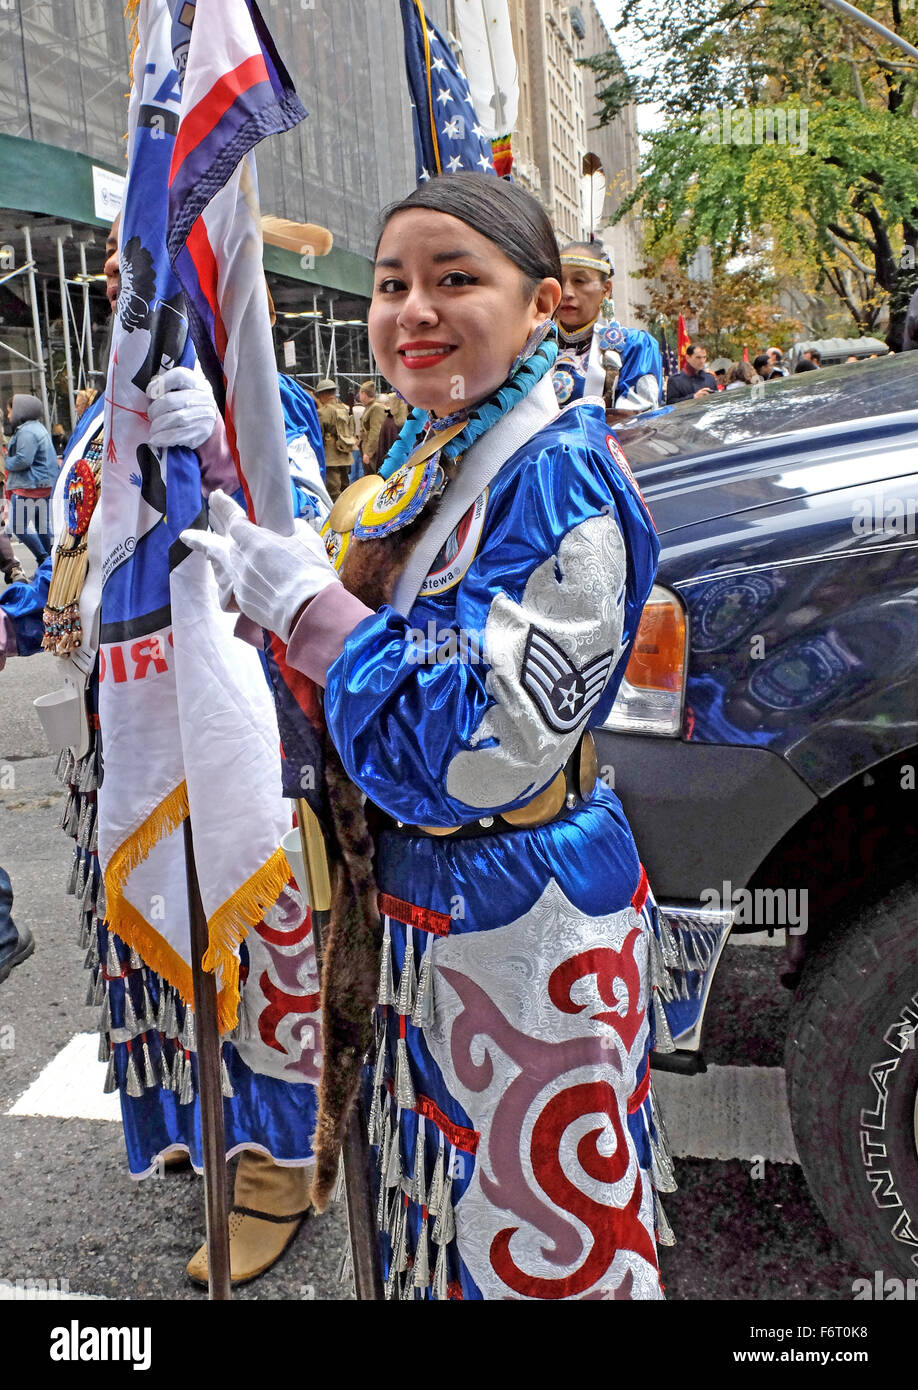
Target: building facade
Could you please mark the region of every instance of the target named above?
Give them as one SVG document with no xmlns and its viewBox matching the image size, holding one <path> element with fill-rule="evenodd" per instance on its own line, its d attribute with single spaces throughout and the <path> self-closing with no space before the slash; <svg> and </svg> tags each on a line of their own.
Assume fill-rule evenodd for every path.
<svg viewBox="0 0 918 1390">
<path fill-rule="evenodd" d="M 123 175 L 130 44 L 128 22 L 116 0 L 20 0 L 0 4 L 0 396 L 37 388 L 44 375 L 51 419 L 69 423 L 75 389 L 102 381 L 109 316 L 100 278 L 105 234 L 117 207 L 118 175 Z M 309 115 L 297 128 L 268 142 L 257 157 L 262 209 L 293 221 L 320 223 L 334 233 L 333 251 L 314 261 L 277 248 L 266 247 L 265 264 L 278 312 L 278 363 L 307 381 L 332 372 L 351 385 L 374 370 L 365 327 L 379 211 L 414 187 L 414 154 L 398 0 L 262 0 L 261 9 Z M 607 131 L 592 132 L 593 78 L 575 60 L 611 46 L 591 0 L 582 9 L 552 0 L 509 0 L 514 45 L 520 76 L 519 114 L 514 139 L 516 179 L 542 199 L 562 240 L 581 237 L 579 185 L 583 152 L 595 148 L 610 176 L 634 165 L 637 136 L 624 117 Z M 619 285 L 633 266 L 634 248 L 623 228 L 607 235 L 615 251 Z M 428 18 L 442 30 L 455 32 L 450 0 L 424 0 Z"/>
<path fill-rule="evenodd" d="M 608 191 L 604 211 L 607 220 L 615 212 L 638 181 L 639 145 L 635 107 L 628 107 L 606 126 L 598 127 L 597 79 L 589 68 L 582 68 L 582 72 L 587 148 L 599 156 L 606 174 Z M 614 226 L 604 226 L 599 235 L 610 254 L 615 272 L 613 289 L 616 313 L 622 322 L 634 326 L 637 306 L 646 302 L 642 281 L 635 278 L 643 260 L 640 220 L 632 213 Z M 583 56 L 590 57 L 604 53 L 614 47 L 610 34 L 592 0 L 585 0 L 582 10 L 585 31 Z"/>
<path fill-rule="evenodd" d="M 590 69 L 580 66 L 580 61 L 613 49 L 613 42 L 592 0 L 572 5 L 560 0 L 510 0 L 521 92 L 520 113 L 514 144 L 523 154 L 522 180 L 540 196 L 562 241 L 582 239 L 589 230 L 583 223 L 580 197 L 583 157 L 588 151 L 600 157 L 608 188 L 603 215 L 606 222 L 637 180 L 638 142 L 635 110 L 629 107 L 607 126 L 598 127 L 596 81 Z M 632 277 L 639 267 L 641 258 L 639 222 L 633 215 L 614 227 L 602 226 L 596 233 L 611 255 L 616 274 L 614 292 L 618 316 L 629 323 L 640 300 L 639 286 Z M 536 166 L 538 180 L 527 182 L 529 162 Z"/>
<path fill-rule="evenodd" d="M 129 76 L 129 23 L 116 0 L 20 0 L 0 6 L 0 272 L 16 271 L 0 288 L 0 396 L 40 387 L 35 343 L 43 359 L 50 418 L 69 424 L 74 390 L 100 381 L 109 314 L 100 280 L 104 240 L 114 212 L 117 175 L 123 174 Z M 398 0 L 336 0 L 332 6 L 311 0 L 262 0 L 261 10 L 310 116 L 294 130 L 271 140 L 258 156 L 261 205 L 278 216 L 328 226 L 335 238 L 331 254 L 314 260 L 268 247 L 265 261 L 278 312 L 278 362 L 308 380 L 335 370 L 357 381 L 374 371 L 365 326 L 379 210 L 414 187 L 414 156 Z M 433 23 L 446 25 L 445 2 L 428 0 Z M 34 282 L 18 269 L 34 261 Z"/>
</svg>

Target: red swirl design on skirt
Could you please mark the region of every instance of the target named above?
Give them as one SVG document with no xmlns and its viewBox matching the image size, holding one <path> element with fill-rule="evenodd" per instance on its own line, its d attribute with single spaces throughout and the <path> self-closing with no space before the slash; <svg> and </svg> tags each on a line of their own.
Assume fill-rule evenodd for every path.
<svg viewBox="0 0 918 1390">
<path fill-rule="evenodd" d="M 291 931 L 285 927 L 274 928 L 263 922 L 259 923 L 257 927 L 258 934 L 270 945 L 285 946 L 298 945 L 306 939 L 312 931 L 311 915 L 308 910 L 298 927 Z"/>
<path fill-rule="evenodd" d="M 552 1002 L 562 1013 L 579 1014 L 588 1006 L 571 999 L 571 989 L 577 981 L 595 974 L 598 993 L 603 1002 L 611 1007 L 609 1011 L 592 1014 L 591 1018 L 608 1024 L 616 1030 L 629 1052 L 644 1018 L 644 1011 L 636 1008 L 640 990 L 640 976 L 633 954 L 635 943 L 642 933 L 636 927 L 628 935 L 620 952 L 610 948 L 595 947 L 568 958 L 553 971 L 548 983 L 548 992 Z M 627 990 L 627 1009 L 624 1017 L 613 1007 L 618 1003 L 613 986 L 617 977 L 623 980 Z"/>
<path fill-rule="evenodd" d="M 288 1050 L 278 1041 L 276 1036 L 278 1025 L 289 1014 L 301 1016 L 300 1025 L 294 1025 L 294 1037 L 307 1021 L 303 1016 L 315 1013 L 319 1007 L 321 998 L 320 994 L 289 993 L 273 983 L 265 970 L 259 980 L 259 985 L 268 1005 L 258 1016 L 258 1028 L 261 1039 L 269 1047 L 286 1054 Z"/>
<path fill-rule="evenodd" d="M 559 1207 L 581 1220 L 593 1236 L 591 1248 L 582 1264 L 571 1274 L 557 1278 L 542 1278 L 528 1275 L 515 1264 L 509 1246 L 517 1227 L 501 1230 L 493 1239 L 490 1251 L 491 1265 L 508 1287 L 526 1298 L 561 1299 L 585 1293 L 607 1272 L 618 1249 L 632 1250 L 657 1268 L 654 1242 L 639 1219 L 643 1187 L 640 1174 L 624 1209 L 597 1202 L 568 1179 L 559 1158 L 561 1142 L 569 1125 L 586 1114 L 599 1113 L 608 1116 L 617 1144 L 609 1156 L 600 1152 L 597 1142 L 606 1129 L 602 1125 L 579 1138 L 576 1153 L 583 1172 L 600 1182 L 617 1183 L 627 1172 L 629 1159 L 615 1092 L 607 1082 L 597 1081 L 571 1086 L 548 1101 L 534 1125 L 530 1152 L 534 1172 L 544 1192 Z"/>
<path fill-rule="evenodd" d="M 484 1167 L 478 1172 L 482 1195 L 497 1210 L 517 1218 L 519 1224 L 496 1232 L 488 1251 L 492 1268 L 507 1288 L 524 1297 L 551 1299 L 587 1294 L 607 1272 L 618 1249 L 632 1251 L 658 1269 L 652 1234 L 641 1219 L 643 1181 L 625 1126 L 626 1103 L 637 1085 L 629 1064 L 593 1024 L 579 1037 L 551 1040 L 515 1028 L 481 985 L 458 970 L 441 965 L 434 968 L 462 1003 L 450 1030 L 449 1055 L 458 1082 L 473 1094 L 487 1092 L 494 1080 L 497 1049 L 518 1067 L 500 1092 L 485 1137 Z M 641 933 L 637 928 L 630 931 L 619 953 L 608 948 L 589 949 L 561 962 L 551 974 L 548 992 L 555 1006 L 569 1014 L 581 1014 L 586 1007 L 569 998 L 575 981 L 596 973 L 602 1000 L 615 1003 L 611 988 L 614 977 L 623 978 L 628 988 L 626 1015 L 610 1014 L 609 1019 L 630 1050 L 646 1017 L 640 1005 L 640 975 L 633 952 Z M 633 1167 L 634 1185 L 624 1206 L 614 1206 L 611 1193 L 599 1202 L 568 1177 L 561 1167 L 560 1146 L 570 1124 L 597 1115 L 609 1119 L 577 1140 L 576 1158 L 585 1179 L 606 1183 L 621 1181 Z M 568 1269 L 571 1273 L 544 1276 L 519 1269 L 510 1250 L 511 1238 L 523 1227 L 544 1237 L 529 1255 L 539 1265 Z M 520 1146 L 530 1110 L 540 1104 L 528 1155 Z M 564 1085 L 565 1078 L 588 1067 L 596 1079 Z M 616 1140 L 612 1154 L 601 1153 L 598 1139 L 604 1134 Z M 646 1064 L 646 1050 L 636 1067 L 642 1075 Z M 605 1077 L 620 1075 L 619 1090 Z M 474 1106 L 465 1102 L 471 1119 L 478 1120 Z M 611 1292 L 601 1289 L 596 1296 L 607 1297 Z"/>
</svg>

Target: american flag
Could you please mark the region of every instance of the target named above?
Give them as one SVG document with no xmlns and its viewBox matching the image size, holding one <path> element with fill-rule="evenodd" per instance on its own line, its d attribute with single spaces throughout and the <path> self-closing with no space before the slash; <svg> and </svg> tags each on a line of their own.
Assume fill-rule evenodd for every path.
<svg viewBox="0 0 918 1390">
<path fill-rule="evenodd" d="M 664 375 L 668 377 L 673 374 L 678 370 L 678 366 L 675 353 L 669 345 L 666 334 L 665 327 L 661 327 L 661 352 Z"/>
<path fill-rule="evenodd" d="M 411 98 L 418 184 L 439 174 L 468 170 L 495 174 L 490 140 L 480 122 L 471 101 L 468 79 L 457 62 L 446 40 L 426 17 L 421 0 L 400 0 L 405 46 L 407 75 Z"/>
</svg>

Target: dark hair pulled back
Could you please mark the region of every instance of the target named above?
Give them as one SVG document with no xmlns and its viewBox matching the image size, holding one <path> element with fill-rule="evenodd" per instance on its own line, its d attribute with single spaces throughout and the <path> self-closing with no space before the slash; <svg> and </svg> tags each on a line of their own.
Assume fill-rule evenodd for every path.
<svg viewBox="0 0 918 1390">
<path fill-rule="evenodd" d="M 549 218 L 539 202 L 520 187 L 496 176 L 461 170 L 455 174 L 441 175 L 420 184 L 408 197 L 383 209 L 376 251 L 386 225 L 398 213 L 418 208 L 445 213 L 458 219 L 492 242 L 526 277 L 529 297 L 543 278 L 552 277 L 560 283 L 562 276 L 558 246 Z"/>
</svg>

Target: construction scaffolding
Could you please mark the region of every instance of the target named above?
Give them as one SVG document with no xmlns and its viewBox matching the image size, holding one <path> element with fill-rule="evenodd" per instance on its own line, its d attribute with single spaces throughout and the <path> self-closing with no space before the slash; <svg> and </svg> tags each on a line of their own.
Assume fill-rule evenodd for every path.
<svg viewBox="0 0 918 1390">
<path fill-rule="evenodd" d="M 49 426 L 60 423 L 69 434 L 76 421 L 75 398 L 80 389 L 104 387 L 110 329 L 110 314 L 102 271 L 105 233 L 100 229 L 0 209 L 0 395 L 4 399 L 19 391 L 34 394 L 42 400 Z M 308 386 L 325 377 L 334 377 L 344 398 L 369 377 L 382 385 L 369 343 L 366 323 L 367 299 L 308 285 L 271 273 L 268 277 L 278 314 L 274 335 L 278 366 Z"/>
<path fill-rule="evenodd" d="M 291 374 L 308 386 L 314 386 L 318 380 L 329 377 L 337 381 L 342 398 L 357 391 L 362 380 L 372 379 L 380 386 L 380 378 L 368 337 L 366 320 L 367 302 L 326 293 L 311 294 L 312 308 L 279 309 L 275 337 L 280 369 Z M 288 281 L 278 288 L 271 277 L 271 288 L 276 304 L 286 298 L 302 301 L 304 287 Z"/>
<path fill-rule="evenodd" d="M 49 424 L 61 423 L 69 433 L 76 421 L 75 398 L 78 390 L 102 386 L 109 329 L 109 313 L 101 270 L 102 246 L 99 231 L 86 227 L 78 227 L 48 218 L 0 211 L 0 342 L 0 389 L 6 397 L 22 390 L 41 398 Z"/>
<path fill-rule="evenodd" d="M 69 149 L 77 149 L 102 160 L 116 160 L 126 129 L 126 105 L 124 99 L 129 68 L 128 22 L 122 13 L 123 7 L 100 0 L 81 0 L 75 5 L 53 0 L 16 0 L 3 8 L 8 11 L 0 60 L 0 131 Z"/>
</svg>

